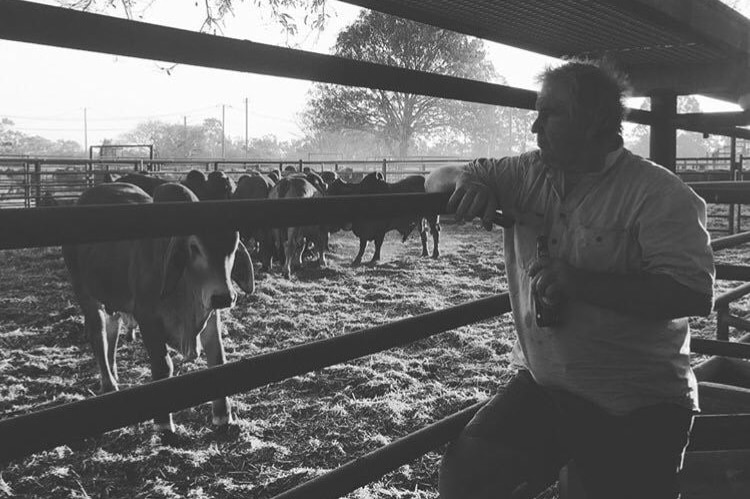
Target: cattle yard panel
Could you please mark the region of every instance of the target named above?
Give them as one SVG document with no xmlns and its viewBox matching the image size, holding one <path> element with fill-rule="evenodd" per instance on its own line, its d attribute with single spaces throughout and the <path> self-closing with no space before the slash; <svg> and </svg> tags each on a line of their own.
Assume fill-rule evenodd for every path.
<svg viewBox="0 0 750 499">
<path fill-rule="evenodd" d="M 135 172 L 147 174 L 154 173 L 167 180 L 177 182 L 184 179 L 189 170 L 222 171 L 236 181 L 242 175 L 256 172 L 265 173 L 275 170 L 283 171 L 285 167 L 292 166 L 297 171 L 307 167 L 318 173 L 326 170 L 338 172 L 344 181 L 356 182 L 369 172 L 382 171 L 389 182 L 395 182 L 409 175 L 425 175 L 438 167 L 450 164 L 464 164 L 470 160 L 454 158 L 441 158 L 319 161 L 180 159 L 127 159 L 27 158 L 22 161 L 0 158 L 0 168 L 5 168 L 0 177 L 0 208 L 46 206 L 53 204 L 72 204 L 85 189 L 104 181 L 107 173 L 120 176 Z"/>
<path fill-rule="evenodd" d="M 504 293 L 433 312 L 427 313 L 364 330 L 293 347 L 287 349 L 173 377 L 0 421 L 0 463 L 14 459 L 45 449 L 150 419 L 161 412 L 170 412 L 191 407 L 220 397 L 246 391 L 309 372 L 406 344 L 479 321 L 492 318 L 510 311 L 510 301 L 508 295 Z"/>
</svg>

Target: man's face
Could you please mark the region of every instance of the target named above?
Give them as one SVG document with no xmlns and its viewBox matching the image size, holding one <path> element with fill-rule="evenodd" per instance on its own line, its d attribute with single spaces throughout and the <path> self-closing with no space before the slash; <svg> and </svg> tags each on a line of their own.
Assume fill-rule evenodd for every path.
<svg viewBox="0 0 750 499">
<path fill-rule="evenodd" d="M 537 135 L 537 144 L 541 151 L 543 160 L 552 167 L 564 170 L 577 170 L 581 168 L 580 160 L 587 145 L 586 127 L 572 115 L 573 105 L 571 92 L 563 82 L 553 81 L 544 84 L 537 98 L 536 105 L 538 116 L 534 122 L 531 131 Z"/>
</svg>

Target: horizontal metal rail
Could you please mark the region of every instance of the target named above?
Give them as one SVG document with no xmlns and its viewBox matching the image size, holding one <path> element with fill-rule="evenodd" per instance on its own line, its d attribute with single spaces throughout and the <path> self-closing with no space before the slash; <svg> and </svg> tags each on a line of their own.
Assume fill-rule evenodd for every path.
<svg viewBox="0 0 750 499">
<path fill-rule="evenodd" d="M 292 377 L 426 338 L 433 335 L 497 316 L 510 311 L 510 302 L 507 292 L 441 310 L 427 313 L 364 330 L 306 344 L 159 381 L 0 421 L 0 463 L 22 457 L 31 453 L 150 419 L 160 413 L 176 411 L 221 397 L 243 392 Z"/>
<path fill-rule="evenodd" d="M 701 197 L 709 204 L 750 204 L 750 181 L 730 181 L 710 181 L 688 182 L 687 184 Z"/>
<path fill-rule="evenodd" d="M 750 292 L 750 281 L 734 288 L 718 296 L 715 300 L 715 308 L 719 308 L 724 306 L 728 306 L 731 302 L 737 299 L 742 297 Z"/>
<path fill-rule="evenodd" d="M 196 203 L 154 203 L 131 205 L 95 205 L 24 209 L 0 209 L 0 249 L 35 247 L 141 238 L 147 238 L 241 229 L 298 226 L 350 221 L 354 218 L 384 218 L 422 214 L 444 213 L 449 194 L 394 194 L 388 195 L 337 196 L 299 199 L 210 201 Z"/>
<path fill-rule="evenodd" d="M 716 279 L 721 280 L 750 281 L 750 266 L 725 264 L 716 264 Z"/>
<path fill-rule="evenodd" d="M 750 344 L 738 342 L 711 340 L 693 337 L 691 340 L 691 352 L 706 355 L 716 355 L 726 357 L 750 359 Z"/>
<path fill-rule="evenodd" d="M 711 246 L 714 251 L 735 247 L 746 243 L 750 241 L 750 231 L 736 234 L 715 239 L 711 242 Z"/>
<path fill-rule="evenodd" d="M 464 409 L 381 448 L 356 459 L 334 470 L 275 496 L 274 499 L 335 499 L 340 497 L 378 479 L 387 473 L 415 459 L 442 444 L 455 439 L 463 428 L 487 401 L 483 401 Z"/>
</svg>

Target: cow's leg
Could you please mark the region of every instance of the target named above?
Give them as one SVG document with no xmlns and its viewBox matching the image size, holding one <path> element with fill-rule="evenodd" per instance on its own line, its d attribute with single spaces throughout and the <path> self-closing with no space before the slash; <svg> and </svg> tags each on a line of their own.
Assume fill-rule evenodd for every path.
<svg viewBox="0 0 750 499">
<path fill-rule="evenodd" d="M 385 233 L 378 233 L 375 238 L 375 251 L 371 260 L 370 263 L 373 264 L 380 260 L 381 254 L 381 248 L 385 237 Z"/>
<path fill-rule="evenodd" d="M 165 344 L 162 338 L 164 337 L 163 332 L 152 324 L 145 323 L 139 319 L 142 337 L 148 353 L 151 367 L 152 377 L 154 381 L 171 377 L 173 373 L 173 365 Z M 154 419 L 155 428 L 160 431 L 171 432 L 175 431 L 172 415 L 168 413 L 157 415 Z"/>
<path fill-rule="evenodd" d="M 222 329 L 220 310 L 215 310 L 209 319 L 205 328 L 200 334 L 200 340 L 205 351 L 208 366 L 211 367 L 225 364 L 225 354 L 221 337 Z M 220 426 L 228 424 L 232 422 L 231 406 L 228 397 L 223 397 L 212 401 L 212 421 L 214 425 Z"/>
<path fill-rule="evenodd" d="M 436 259 L 440 256 L 439 247 L 439 235 L 441 228 L 439 221 L 439 217 L 437 215 L 436 217 L 429 219 L 430 229 L 433 239 L 433 251 L 432 258 Z"/>
<path fill-rule="evenodd" d="M 261 259 L 262 269 L 266 272 L 270 272 L 273 255 L 273 238 L 270 231 L 267 230 L 257 231 L 257 237 L 260 259 Z"/>
<path fill-rule="evenodd" d="M 108 359 L 108 348 L 107 333 L 105 330 L 106 320 L 106 313 L 101 308 L 87 307 L 84 311 L 84 326 L 92 348 L 94 356 L 99 367 L 101 376 L 100 388 L 101 394 L 118 390 L 118 387 L 116 379 L 112 372 Z"/>
<path fill-rule="evenodd" d="M 106 333 L 107 347 L 107 359 L 110 371 L 114 380 L 118 382 L 118 376 L 116 362 L 116 352 L 119 335 L 121 320 L 120 313 L 108 314 L 104 313 L 104 317 Z"/>
<path fill-rule="evenodd" d="M 293 229 L 289 229 L 289 233 L 284 246 L 285 259 L 284 266 L 284 274 L 286 278 L 291 278 L 291 267 L 294 257 L 296 246 L 296 241 L 291 233 Z"/>
<path fill-rule="evenodd" d="M 361 264 L 361 261 L 367 246 L 367 239 L 360 237 L 359 240 L 360 244 L 359 251 L 354 260 L 351 265 L 357 265 Z"/>
<path fill-rule="evenodd" d="M 422 247 L 422 258 L 429 255 L 427 247 L 427 230 L 426 223 L 423 217 L 419 222 L 419 226 L 420 236 Z"/>
<path fill-rule="evenodd" d="M 327 265 L 325 257 L 325 253 L 328 247 L 329 238 L 329 234 L 324 228 L 320 228 L 319 233 L 317 240 L 316 245 L 318 249 L 318 262 L 321 267 L 326 267 Z"/>
</svg>

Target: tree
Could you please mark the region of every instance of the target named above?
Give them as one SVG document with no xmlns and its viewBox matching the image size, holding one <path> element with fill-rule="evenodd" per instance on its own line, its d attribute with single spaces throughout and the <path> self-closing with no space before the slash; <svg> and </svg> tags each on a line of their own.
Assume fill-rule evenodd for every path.
<svg viewBox="0 0 750 499">
<path fill-rule="evenodd" d="M 323 131 L 355 130 L 374 134 L 384 142 L 393 154 L 405 156 L 416 139 L 429 139 L 429 135 L 448 129 L 468 131 L 466 127 L 476 108 L 460 102 L 413 94 L 398 93 L 375 89 L 349 87 L 326 84 L 315 84 L 304 119 L 307 126 L 312 132 Z M 495 79 L 496 73 L 491 63 L 486 60 L 482 41 L 456 33 L 373 11 L 363 11 L 355 22 L 339 34 L 334 50 L 335 55 L 358 60 L 422 71 L 487 81 Z"/>
<path fill-rule="evenodd" d="M 11 120 L 3 117 L 0 121 L 0 155 L 22 155 L 55 156 L 81 156 L 84 152 L 80 144 L 71 140 L 58 140 L 54 141 L 37 135 L 28 135 L 14 129 L 15 123 Z"/>
</svg>

